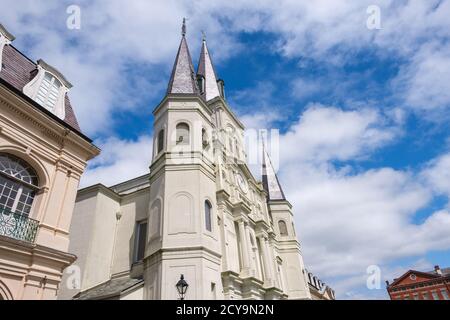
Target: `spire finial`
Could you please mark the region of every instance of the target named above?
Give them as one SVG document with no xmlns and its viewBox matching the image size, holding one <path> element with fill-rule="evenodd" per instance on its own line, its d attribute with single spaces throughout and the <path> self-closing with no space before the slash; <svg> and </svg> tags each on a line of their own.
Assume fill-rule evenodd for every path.
<svg viewBox="0 0 450 320">
<path fill-rule="evenodd" d="M 204 30 L 201 31 L 202 35 L 202 41 L 205 42 L 206 40 L 206 34 Z"/>
<path fill-rule="evenodd" d="M 183 18 L 182 31 L 182 36 L 184 37 L 186 34 L 186 18 Z"/>
</svg>

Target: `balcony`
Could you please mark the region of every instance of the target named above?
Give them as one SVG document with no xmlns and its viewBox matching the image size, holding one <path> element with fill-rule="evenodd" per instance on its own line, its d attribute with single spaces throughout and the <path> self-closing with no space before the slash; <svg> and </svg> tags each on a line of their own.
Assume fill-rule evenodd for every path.
<svg viewBox="0 0 450 320">
<path fill-rule="evenodd" d="M 25 215 L 19 214 L 12 212 L 5 208 L 0 207 L 0 236 L 4 236 L 12 238 L 18 240 L 34 243 L 39 226 L 39 221 L 32 219 Z"/>
</svg>

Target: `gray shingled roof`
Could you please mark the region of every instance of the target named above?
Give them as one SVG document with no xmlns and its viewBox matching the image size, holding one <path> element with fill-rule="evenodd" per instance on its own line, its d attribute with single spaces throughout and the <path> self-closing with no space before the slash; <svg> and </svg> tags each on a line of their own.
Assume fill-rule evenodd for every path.
<svg viewBox="0 0 450 320">
<path fill-rule="evenodd" d="M 263 153 L 262 176 L 262 180 L 264 189 L 268 194 L 268 200 L 286 200 L 283 190 L 274 169 L 268 154 L 264 147 Z"/>
<path fill-rule="evenodd" d="M 203 40 L 201 52 L 198 66 L 197 75 L 203 76 L 205 80 L 205 90 L 203 96 L 207 102 L 208 101 L 220 95 L 220 94 L 217 82 L 217 76 L 206 44 L 206 40 Z"/>
<path fill-rule="evenodd" d="M 440 269 L 442 273 L 443 276 L 450 275 L 450 267 L 448 268 L 444 268 Z M 436 271 L 434 270 L 426 272 L 427 273 L 431 274 L 436 275 Z"/>
<path fill-rule="evenodd" d="M 167 91 L 167 94 L 199 94 L 195 75 L 191 57 L 185 36 L 183 35 L 178 51 L 173 68 Z"/>
<path fill-rule="evenodd" d="M 11 45 L 6 45 L 3 50 L 3 54 L 2 69 L 0 73 L 0 78 L 2 79 L 18 90 L 22 92 L 25 85 L 29 83 L 36 75 L 37 65 L 25 56 L 19 51 Z M 81 131 L 79 125 L 69 99 L 68 95 L 65 96 L 65 119 L 63 119 L 69 126 L 79 131 Z"/>
<path fill-rule="evenodd" d="M 124 278 L 112 279 L 91 289 L 81 292 L 73 298 L 75 300 L 93 300 L 109 298 L 115 297 L 119 297 L 122 292 L 133 287 L 143 283 L 143 279 L 134 279 L 126 277 Z"/>
</svg>

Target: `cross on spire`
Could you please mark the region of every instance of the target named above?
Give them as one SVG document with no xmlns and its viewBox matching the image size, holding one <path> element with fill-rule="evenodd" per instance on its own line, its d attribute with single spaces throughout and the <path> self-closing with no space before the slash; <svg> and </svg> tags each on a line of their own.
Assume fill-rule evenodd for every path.
<svg viewBox="0 0 450 320">
<path fill-rule="evenodd" d="M 203 77 L 205 82 L 203 95 L 206 101 L 208 101 L 216 97 L 220 96 L 220 93 L 217 81 L 218 80 L 216 74 L 207 46 L 205 33 L 202 31 L 203 39 L 200 57 L 197 71 L 197 75 Z"/>
<path fill-rule="evenodd" d="M 186 37 L 186 18 L 183 18 L 182 31 L 182 38 L 175 61 L 172 72 L 168 87 L 167 94 L 198 94 L 199 92 L 196 81 L 194 69 L 188 47 Z"/>
<path fill-rule="evenodd" d="M 186 34 L 186 18 L 183 18 L 182 29 L 182 36 L 184 37 Z"/>
</svg>

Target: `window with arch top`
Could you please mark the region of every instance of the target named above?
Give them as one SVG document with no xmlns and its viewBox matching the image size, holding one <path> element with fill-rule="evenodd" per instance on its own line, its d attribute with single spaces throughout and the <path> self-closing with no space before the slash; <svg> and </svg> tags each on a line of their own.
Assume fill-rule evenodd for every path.
<svg viewBox="0 0 450 320">
<path fill-rule="evenodd" d="M 205 227 L 207 231 L 212 231 L 212 207 L 211 203 L 207 200 L 205 202 Z"/>
<path fill-rule="evenodd" d="M 287 236 L 288 234 L 286 222 L 282 220 L 279 220 L 278 223 L 279 231 L 281 236 Z"/>
<path fill-rule="evenodd" d="M 36 194 L 38 190 L 38 178 L 34 169 L 24 161 L 10 154 L 0 153 L 0 210 L 7 210 L 18 214 L 29 215 Z"/>
<path fill-rule="evenodd" d="M 190 134 L 189 125 L 185 123 L 179 123 L 176 127 L 176 144 L 179 145 L 188 145 L 190 142 Z"/>
<path fill-rule="evenodd" d="M 161 129 L 158 134 L 157 143 L 157 152 L 158 154 L 163 150 L 164 146 L 164 129 Z"/>
</svg>

